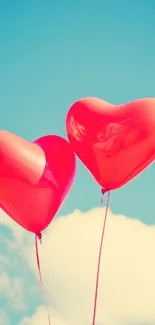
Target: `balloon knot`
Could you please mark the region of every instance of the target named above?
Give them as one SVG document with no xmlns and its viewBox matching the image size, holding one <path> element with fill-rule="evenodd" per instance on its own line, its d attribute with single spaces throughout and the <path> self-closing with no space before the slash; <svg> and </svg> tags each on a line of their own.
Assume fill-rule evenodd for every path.
<svg viewBox="0 0 155 325">
<path fill-rule="evenodd" d="M 108 190 L 103 188 L 101 190 L 102 195 L 104 195 Z"/>
<path fill-rule="evenodd" d="M 103 198 L 104 194 L 108 192 L 110 190 L 102 188 L 101 191 L 102 196 L 101 199 L 101 204 L 103 204 Z"/>
<path fill-rule="evenodd" d="M 39 240 L 41 244 L 42 242 L 42 235 L 43 234 L 40 233 L 36 234 L 36 235 Z"/>
</svg>

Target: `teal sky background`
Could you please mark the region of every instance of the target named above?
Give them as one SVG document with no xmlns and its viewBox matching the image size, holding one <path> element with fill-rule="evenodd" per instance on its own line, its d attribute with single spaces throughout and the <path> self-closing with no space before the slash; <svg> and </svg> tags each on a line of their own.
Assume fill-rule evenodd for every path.
<svg viewBox="0 0 155 325">
<path fill-rule="evenodd" d="M 8 130 L 31 141 L 45 134 L 56 134 L 66 137 L 65 130 L 65 116 L 71 104 L 79 98 L 89 96 L 102 98 L 114 104 L 120 104 L 143 97 L 155 97 L 155 18 L 155 1 L 135 0 L 126 1 L 120 0 L 97 0 L 59 1 L 43 0 L 29 0 L 25 1 L 17 0 L 1 0 L 0 5 L 0 128 Z M 113 192 L 110 205 L 113 212 L 124 214 L 133 218 L 137 218 L 148 224 L 155 224 L 155 207 L 154 203 L 155 191 L 154 179 L 155 175 L 155 166 L 151 165 L 146 171 L 125 187 L 117 191 Z M 100 204 L 100 189 L 91 176 L 78 160 L 76 179 L 72 190 L 59 214 L 68 213 L 76 209 L 86 211 Z M 17 324 L 16 318 L 12 324 Z"/>
</svg>

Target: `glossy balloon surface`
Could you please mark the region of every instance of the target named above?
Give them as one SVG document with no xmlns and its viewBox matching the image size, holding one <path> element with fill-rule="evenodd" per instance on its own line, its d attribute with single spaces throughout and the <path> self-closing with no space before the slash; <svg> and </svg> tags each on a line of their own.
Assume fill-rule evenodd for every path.
<svg viewBox="0 0 155 325">
<path fill-rule="evenodd" d="M 74 178 L 76 167 L 75 156 L 69 143 L 64 139 L 58 136 L 52 135 L 45 136 L 31 143 L 11 133 L 4 131 L 0 131 L 0 205 L 3 210 L 25 229 L 37 234 L 44 230 L 49 224 L 60 208 L 71 188 Z"/>
<path fill-rule="evenodd" d="M 100 186 L 108 190 L 116 189 L 124 185 L 130 181 L 146 168 L 149 164 L 153 162 L 155 158 L 155 99 L 151 98 L 138 100 L 122 105 L 113 105 L 100 99 L 94 98 L 84 98 L 74 103 L 68 113 L 66 121 L 66 126 L 68 137 L 74 151 L 94 177 Z"/>
</svg>

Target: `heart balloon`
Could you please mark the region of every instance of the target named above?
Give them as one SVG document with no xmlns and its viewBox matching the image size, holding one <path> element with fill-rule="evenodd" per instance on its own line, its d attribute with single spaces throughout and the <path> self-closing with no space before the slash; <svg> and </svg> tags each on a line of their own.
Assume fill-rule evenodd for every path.
<svg viewBox="0 0 155 325">
<path fill-rule="evenodd" d="M 106 190 L 114 190 L 124 185 L 135 177 L 146 168 L 149 164 L 153 162 L 155 158 L 155 99 L 151 98 L 138 100 L 122 105 L 113 105 L 100 99 L 94 98 L 84 98 L 74 103 L 67 114 L 66 125 L 68 137 L 74 151 L 94 177 L 100 186 Z"/>
<path fill-rule="evenodd" d="M 51 135 L 45 136 L 31 143 L 15 135 L 5 131 L 0 131 L 0 207 L 19 224 L 27 230 L 33 232 L 37 235 L 47 227 L 60 208 L 71 188 L 74 178 L 76 167 L 75 156 L 69 143 L 64 139 L 55 135 Z"/>
</svg>

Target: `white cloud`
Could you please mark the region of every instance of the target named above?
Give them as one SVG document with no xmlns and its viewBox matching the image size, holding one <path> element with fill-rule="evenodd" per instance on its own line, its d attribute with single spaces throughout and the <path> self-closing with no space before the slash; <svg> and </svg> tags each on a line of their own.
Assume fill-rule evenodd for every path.
<svg viewBox="0 0 155 325">
<path fill-rule="evenodd" d="M 8 307 L 15 310 L 25 310 L 27 307 L 24 302 L 23 291 L 23 283 L 21 278 L 12 272 L 15 267 L 15 271 L 20 269 L 20 260 L 19 256 L 20 250 L 14 251 L 11 249 L 14 245 L 17 249 L 17 244 L 23 242 L 22 229 L 15 224 L 1 209 L 0 212 L 0 226 L 6 226 L 10 228 L 13 232 L 13 240 L 4 235 L 1 227 L 0 239 L 1 243 L 0 258 L 0 296 L 6 299 Z M 16 235 L 19 233 L 19 236 Z"/>
<path fill-rule="evenodd" d="M 135 325 L 144 324 L 151 325 L 155 324 L 155 257 L 154 253 L 155 241 L 155 227 L 150 227 L 143 224 L 137 220 L 132 220 L 124 216 L 113 215 L 110 211 L 109 213 L 105 237 L 101 268 L 96 325 Z M 52 224 L 48 231 L 43 237 L 43 245 L 40 246 L 40 256 L 43 276 L 46 288 L 48 291 L 48 297 L 53 309 L 51 313 L 52 325 L 90 325 L 92 317 L 93 303 L 97 262 L 99 245 L 102 225 L 105 212 L 103 208 L 96 208 L 86 213 L 76 211 L 67 216 L 56 219 Z M 31 319 L 27 319 L 22 325 L 41 325 L 47 323 L 45 311 L 41 307 Z M 38 277 L 35 263 L 34 248 L 29 247 L 27 251 L 27 261 L 32 269 Z"/>
<path fill-rule="evenodd" d="M 37 307 L 36 313 L 31 317 L 26 317 L 21 321 L 20 325 L 33 325 L 48 324 L 47 321 L 47 314 L 45 310 L 45 307 L 39 307 L 38 309 Z M 51 308 L 52 321 L 52 325 L 68 325 L 68 323 L 66 323 L 64 319 L 62 320 L 60 316 L 60 314 L 58 314 L 53 310 Z"/>
<path fill-rule="evenodd" d="M 9 325 L 10 324 L 9 321 L 8 317 L 4 312 L 4 311 L 0 309 L 0 325 Z"/>
<path fill-rule="evenodd" d="M 103 220 L 105 211 L 104 208 L 95 208 L 85 213 L 76 211 L 67 216 L 56 218 L 43 236 L 43 245 L 39 245 L 41 263 L 43 276 L 49 302 L 52 308 L 51 313 L 52 325 L 90 325 L 92 317 L 97 261 L 100 238 Z M 155 227 L 150 227 L 145 225 L 138 220 L 133 220 L 123 216 L 112 214 L 109 210 L 108 220 L 105 235 L 101 268 L 96 325 L 135 325 L 144 324 L 151 325 L 155 324 L 155 258 L 154 254 L 155 240 Z M 34 247 L 32 244 L 33 237 L 18 226 L 2 213 L 1 223 L 10 227 L 13 233 L 13 245 L 20 247 L 20 251 L 24 252 L 28 265 L 38 278 Z M 23 319 L 20 325 L 37 325 L 48 324 L 46 312 L 44 307 L 40 307 L 32 317 Z M 3 274 L 3 278 L 0 282 L 0 290 L 3 290 L 1 282 L 6 286 L 8 280 L 7 276 Z M 11 285 L 11 291 L 16 293 L 16 286 L 17 283 Z M 25 242 L 28 246 L 25 250 Z"/>
<path fill-rule="evenodd" d="M 12 275 L 8 274 L 8 270 L 6 267 L 4 270 L 4 263 L 3 259 L 0 259 L 2 262 L 0 272 L 0 297 L 4 297 L 7 301 L 8 306 L 15 310 L 25 310 L 27 307 L 25 303 L 24 302 L 23 291 L 22 280 L 21 278 L 16 276 L 10 276 Z M 9 263 L 7 263 L 7 266 L 9 266 Z M 19 263 L 18 266 L 19 268 Z"/>
<path fill-rule="evenodd" d="M 22 292 L 21 279 L 17 277 L 11 278 L 6 274 L 6 273 L 2 272 L 0 274 L 0 294 L 7 298 L 7 302 L 11 305 L 13 309 L 21 309 L 25 308 L 25 306 L 22 301 Z"/>
</svg>

